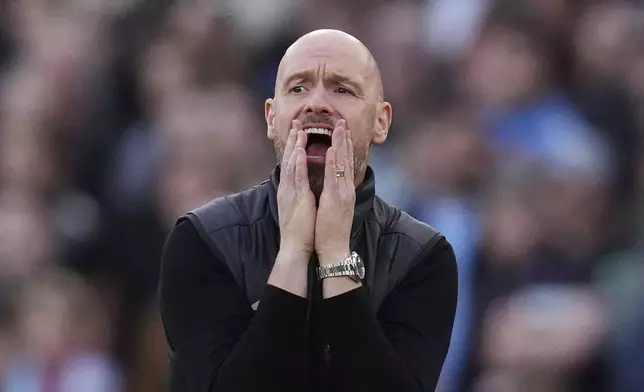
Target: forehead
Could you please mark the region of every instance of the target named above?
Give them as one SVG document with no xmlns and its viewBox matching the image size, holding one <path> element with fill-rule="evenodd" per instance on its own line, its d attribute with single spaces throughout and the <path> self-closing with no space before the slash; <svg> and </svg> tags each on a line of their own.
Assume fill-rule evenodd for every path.
<svg viewBox="0 0 644 392">
<path fill-rule="evenodd" d="M 284 57 L 280 69 L 281 80 L 285 82 L 291 75 L 314 71 L 316 73 L 323 70 L 325 75 L 338 74 L 359 81 L 365 82 L 369 75 L 369 58 L 365 49 L 356 44 L 344 42 L 322 41 L 313 41 L 311 42 L 302 42 L 291 47 Z"/>
</svg>

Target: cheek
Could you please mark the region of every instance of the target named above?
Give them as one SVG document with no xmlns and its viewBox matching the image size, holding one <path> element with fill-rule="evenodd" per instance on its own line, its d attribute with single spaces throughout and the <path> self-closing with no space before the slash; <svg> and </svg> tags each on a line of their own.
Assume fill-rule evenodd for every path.
<svg viewBox="0 0 644 392">
<path fill-rule="evenodd" d="M 276 115 L 274 121 L 274 127 L 276 134 L 277 138 L 286 140 L 289 132 L 292 126 L 292 121 L 298 117 L 299 111 L 291 105 L 280 104 L 276 109 Z"/>
<path fill-rule="evenodd" d="M 352 139 L 354 142 L 370 142 L 372 133 L 377 125 L 377 119 L 375 115 L 375 111 L 370 108 L 359 108 L 352 116 L 347 113 L 348 117 L 344 117 L 347 122 L 347 126 L 352 134 Z"/>
<path fill-rule="evenodd" d="M 354 153 L 354 155 L 358 157 L 363 158 L 368 154 L 369 149 L 371 145 L 371 137 L 369 133 L 365 132 L 352 132 L 351 136 Z"/>
<path fill-rule="evenodd" d="M 277 145 L 281 143 L 285 143 L 288 136 L 290 126 L 287 122 L 283 120 L 276 116 L 273 123 L 272 135 L 269 136 L 269 138 L 273 143 Z"/>
</svg>

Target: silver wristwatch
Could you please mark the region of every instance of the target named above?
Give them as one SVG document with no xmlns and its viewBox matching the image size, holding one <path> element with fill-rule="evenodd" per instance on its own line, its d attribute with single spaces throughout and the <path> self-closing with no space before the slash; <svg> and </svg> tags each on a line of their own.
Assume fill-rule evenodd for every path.
<svg viewBox="0 0 644 392">
<path fill-rule="evenodd" d="M 318 278 L 321 280 L 330 277 L 335 277 L 346 276 L 359 283 L 365 277 L 365 269 L 363 261 L 358 254 L 354 251 L 350 256 L 340 262 L 325 266 L 321 266 L 317 268 L 318 274 Z"/>
</svg>

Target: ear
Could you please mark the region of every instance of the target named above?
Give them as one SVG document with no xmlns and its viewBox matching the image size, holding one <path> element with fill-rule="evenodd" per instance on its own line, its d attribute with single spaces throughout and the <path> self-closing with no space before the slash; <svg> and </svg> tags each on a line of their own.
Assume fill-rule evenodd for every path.
<svg viewBox="0 0 644 392">
<path fill-rule="evenodd" d="M 265 101 L 265 118 L 267 126 L 267 137 L 271 140 L 275 140 L 276 136 L 274 125 L 275 118 L 276 114 L 274 108 L 275 104 L 273 98 L 270 98 Z"/>
<path fill-rule="evenodd" d="M 386 141 L 391 124 L 392 120 L 392 106 L 387 102 L 383 102 L 378 104 L 377 113 L 376 112 L 377 117 L 375 127 L 372 136 L 372 144 L 378 145 L 382 144 Z"/>
</svg>

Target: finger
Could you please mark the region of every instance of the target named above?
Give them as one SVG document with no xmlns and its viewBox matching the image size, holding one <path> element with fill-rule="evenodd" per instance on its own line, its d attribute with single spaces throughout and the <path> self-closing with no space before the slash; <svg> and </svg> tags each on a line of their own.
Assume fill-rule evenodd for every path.
<svg viewBox="0 0 644 392">
<path fill-rule="evenodd" d="M 333 145 L 327 149 L 326 155 L 325 166 L 325 175 L 324 182 L 323 193 L 333 193 L 337 192 L 338 184 L 338 179 L 336 176 L 336 149 Z"/>
<path fill-rule="evenodd" d="M 344 120 L 339 120 L 332 134 L 332 141 L 331 146 L 336 149 L 336 155 L 341 152 L 340 149 L 343 148 L 343 142 L 345 139 L 345 135 Z M 339 163 L 339 161 L 335 163 Z"/>
<path fill-rule="evenodd" d="M 298 130 L 297 133 L 296 145 L 295 148 L 300 148 L 305 149 L 306 147 L 308 136 L 305 131 L 301 130 Z"/>
<path fill-rule="evenodd" d="M 344 137 L 345 136 L 346 124 L 345 120 L 338 120 L 336 123 L 335 128 L 332 134 L 332 146 L 336 147 L 337 148 Z"/>
<path fill-rule="evenodd" d="M 295 175 L 297 160 L 297 156 L 295 152 L 298 148 L 302 148 L 306 146 L 306 140 L 307 136 L 304 131 L 298 131 L 296 134 L 296 139 L 294 147 L 287 164 L 286 170 L 284 174 L 280 179 L 281 184 L 283 181 L 287 187 L 295 187 Z"/>
<path fill-rule="evenodd" d="M 294 151 L 297 138 L 298 131 L 302 130 L 303 128 L 301 121 L 297 120 L 292 121 L 292 125 L 286 144 L 282 159 L 282 167 L 286 167 L 293 152 Z"/>
<path fill-rule="evenodd" d="M 302 146 L 297 146 L 294 152 L 294 156 L 296 164 L 295 175 L 295 187 L 298 194 L 299 195 L 303 194 L 310 190 L 310 186 L 308 178 L 308 171 L 306 151 Z"/>
<path fill-rule="evenodd" d="M 348 179 L 347 179 L 350 169 L 347 154 L 347 131 L 344 127 L 343 120 L 342 123 L 338 122 L 338 126 L 334 132 L 337 138 L 335 142 L 336 168 L 334 168 L 344 175 L 336 178 L 340 191 L 344 191 L 347 187 Z"/>
<path fill-rule="evenodd" d="M 354 179 L 355 171 L 354 152 L 353 148 L 353 144 L 351 136 L 351 131 L 346 129 L 346 156 L 347 166 L 345 176 L 347 183 L 351 188 L 355 187 Z"/>
<path fill-rule="evenodd" d="M 281 167 L 286 168 L 295 147 L 296 142 L 297 134 L 296 130 L 292 128 L 289 132 L 284 152 L 283 153 Z"/>
</svg>

